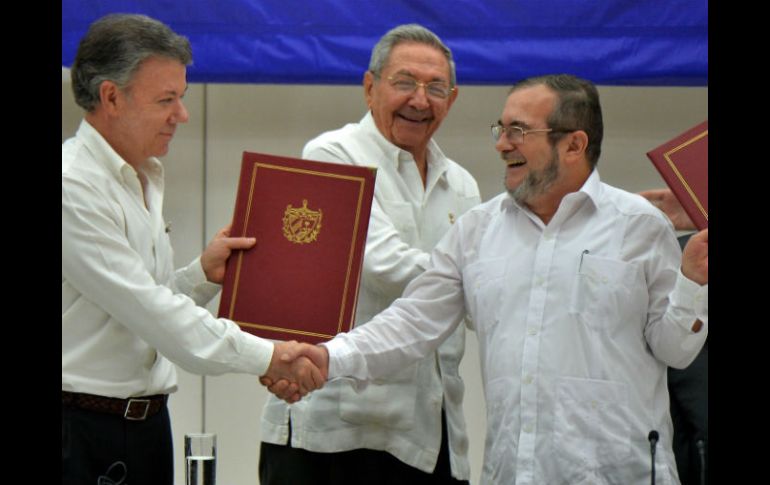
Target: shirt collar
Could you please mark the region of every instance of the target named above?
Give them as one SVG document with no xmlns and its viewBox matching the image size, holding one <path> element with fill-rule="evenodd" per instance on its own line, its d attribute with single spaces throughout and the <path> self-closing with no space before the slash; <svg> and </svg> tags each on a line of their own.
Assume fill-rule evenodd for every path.
<svg viewBox="0 0 770 485">
<path fill-rule="evenodd" d="M 106 140 L 87 120 L 83 119 L 77 131 L 77 137 L 82 139 L 97 161 L 103 165 L 107 170 L 120 180 L 124 180 L 128 176 L 136 177 L 136 170 L 119 155 Z M 158 180 L 162 178 L 163 174 L 163 168 L 161 163 L 156 157 L 149 157 L 141 168 L 144 173 L 151 179 Z"/>
<path fill-rule="evenodd" d="M 589 176 L 578 191 L 566 195 L 562 200 L 560 206 L 565 203 L 574 203 L 575 201 L 582 200 L 586 198 L 591 201 L 594 205 L 598 207 L 602 191 L 602 186 L 598 170 L 593 169 Z M 501 211 L 508 211 L 517 208 L 527 210 L 527 209 L 519 205 L 511 195 L 507 194 L 503 199 L 500 206 Z"/>
<path fill-rule="evenodd" d="M 600 198 L 602 193 L 602 185 L 598 171 L 594 168 L 578 193 L 584 193 L 594 205 L 598 207 Z M 570 196 L 573 194 L 567 194 Z"/>
</svg>

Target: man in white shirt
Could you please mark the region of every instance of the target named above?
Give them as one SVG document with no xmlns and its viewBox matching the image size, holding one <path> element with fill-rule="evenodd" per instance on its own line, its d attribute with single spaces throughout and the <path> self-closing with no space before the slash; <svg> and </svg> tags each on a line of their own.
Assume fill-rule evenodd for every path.
<svg viewBox="0 0 770 485">
<path fill-rule="evenodd" d="M 227 227 L 218 233 L 199 259 L 175 272 L 171 248 L 162 215 L 163 167 L 157 157 L 165 154 L 178 124 L 186 122 L 189 116 L 181 100 L 186 90 L 186 65 L 192 61 L 189 41 L 158 21 L 139 15 L 109 15 L 94 22 L 81 42 L 71 73 L 76 102 L 87 111 L 76 135 L 62 144 L 62 484 L 95 484 L 110 480 L 128 483 L 170 485 L 173 480 L 172 444 L 166 397 L 177 388 L 175 364 L 198 374 L 247 373 L 269 376 L 276 380 L 290 376 L 291 366 L 278 359 L 292 359 L 300 346 L 295 343 L 275 343 L 241 332 L 235 322 L 215 318 L 202 306 L 220 290 L 226 260 L 232 250 L 252 248 L 254 239 L 228 237 Z M 293 368 L 303 374 L 300 385 L 285 389 L 288 400 L 295 400 L 322 382 L 324 376 L 304 357 Z"/>
<path fill-rule="evenodd" d="M 467 171 L 444 155 L 432 138 L 458 95 L 451 52 L 435 34 L 417 24 L 398 26 L 384 35 L 373 50 L 370 65 L 362 81 L 369 110 L 361 121 L 321 135 L 307 143 L 303 151 L 304 158 L 378 168 L 355 324 L 365 323 L 400 296 L 405 286 L 428 266 L 429 252 L 463 212 L 481 202 L 477 183 Z M 461 325 L 441 347 L 396 373 L 375 380 L 362 388 L 350 380 L 337 380 L 290 407 L 273 397 L 265 406 L 261 423 L 260 481 L 262 485 L 303 484 L 441 484 L 466 483 L 469 477 L 468 446 L 462 407 L 463 385 L 457 369 L 464 352 L 465 330 Z"/>
<path fill-rule="evenodd" d="M 568 75 L 549 75 L 525 80 L 513 86 L 498 123 L 491 128 L 505 165 L 506 192 L 464 214 L 432 252 L 430 266 L 406 288 L 403 297 L 366 324 L 323 345 L 329 350 L 329 377 L 348 376 L 367 381 L 391 373 L 433 351 L 469 313 L 479 339 L 482 374 L 486 396 L 488 424 L 482 484 L 577 484 L 600 483 L 645 484 L 650 482 L 652 446 L 657 483 L 679 483 L 671 443 L 672 429 L 666 380 L 666 366 L 685 367 L 696 357 L 708 334 L 708 230 L 692 237 L 682 256 L 670 221 L 643 198 L 601 183 L 596 168 L 604 129 L 597 90 L 590 82 Z M 653 430 L 660 436 L 656 445 L 647 439 Z"/>
</svg>

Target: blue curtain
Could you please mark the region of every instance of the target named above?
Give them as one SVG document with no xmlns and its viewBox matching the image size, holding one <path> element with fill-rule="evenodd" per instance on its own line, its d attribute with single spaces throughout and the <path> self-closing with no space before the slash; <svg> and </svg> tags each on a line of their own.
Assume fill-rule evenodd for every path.
<svg viewBox="0 0 770 485">
<path fill-rule="evenodd" d="M 399 24 L 417 22 L 437 33 L 454 52 L 459 84 L 509 84 L 528 76 L 550 73 L 572 73 L 602 85 L 706 86 L 708 82 L 708 0 L 308 0 L 146 0 L 128 1 L 62 0 L 62 66 L 71 66 L 79 41 L 93 20 L 112 12 L 142 13 L 161 20 L 191 40 L 194 62 L 188 71 L 189 82 L 345 84 L 360 84 L 372 47 L 387 30 Z"/>
</svg>

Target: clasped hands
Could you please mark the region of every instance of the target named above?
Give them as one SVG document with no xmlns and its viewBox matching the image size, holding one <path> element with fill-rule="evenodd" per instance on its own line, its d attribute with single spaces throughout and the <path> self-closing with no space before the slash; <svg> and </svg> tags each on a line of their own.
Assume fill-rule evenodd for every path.
<svg viewBox="0 0 770 485">
<path fill-rule="evenodd" d="M 290 404 L 296 402 L 309 393 L 322 387 L 328 378 L 328 352 L 325 347 L 292 341 L 276 342 L 270 365 L 266 374 L 260 377 L 260 383 L 266 386 L 271 393 Z"/>
</svg>

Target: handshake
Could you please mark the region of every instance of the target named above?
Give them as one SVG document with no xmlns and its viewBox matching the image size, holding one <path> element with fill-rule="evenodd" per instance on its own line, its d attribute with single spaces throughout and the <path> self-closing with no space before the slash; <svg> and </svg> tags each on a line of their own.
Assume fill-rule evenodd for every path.
<svg viewBox="0 0 770 485">
<path fill-rule="evenodd" d="M 296 402 L 309 393 L 322 387 L 328 378 L 328 351 L 324 346 L 289 341 L 285 342 L 276 342 L 271 361 L 266 374 L 260 377 L 260 381 L 274 395 L 290 404 Z"/>
</svg>

